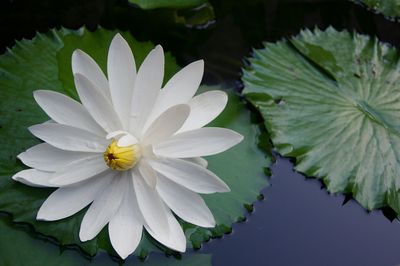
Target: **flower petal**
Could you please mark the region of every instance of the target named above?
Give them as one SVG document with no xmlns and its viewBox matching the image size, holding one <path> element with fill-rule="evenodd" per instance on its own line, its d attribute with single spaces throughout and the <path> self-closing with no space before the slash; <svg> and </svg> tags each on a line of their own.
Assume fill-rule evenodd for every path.
<svg viewBox="0 0 400 266">
<path fill-rule="evenodd" d="M 72 70 L 74 75 L 78 73 L 84 76 L 93 83 L 106 98 L 109 98 L 110 96 L 108 81 L 103 72 L 94 60 L 87 54 L 78 49 L 73 52 L 72 57 Z"/>
<path fill-rule="evenodd" d="M 150 52 L 140 67 L 137 76 L 134 89 L 132 96 L 130 118 L 130 131 L 133 132 L 136 137 L 140 136 L 141 131 L 151 111 L 158 96 L 163 81 L 164 71 L 164 55 L 162 47 L 158 45 L 157 47 Z"/>
<path fill-rule="evenodd" d="M 212 155 L 220 153 L 234 146 L 243 140 L 243 136 L 233 130 L 222 128 L 216 128 L 209 127 L 205 128 L 202 128 L 190 131 L 183 132 L 175 135 L 153 146 L 154 153 L 160 156 L 179 158 L 186 158 Z"/>
<path fill-rule="evenodd" d="M 184 220 L 190 223 L 203 227 L 215 227 L 215 222 L 214 217 L 202 198 L 198 194 L 191 191 L 173 182 L 166 178 L 161 175 L 159 179 L 158 178 L 157 188 L 156 188 L 161 197 L 167 205 L 171 208 L 174 213 Z"/>
<path fill-rule="evenodd" d="M 82 129 L 89 131 L 96 134 L 101 135 L 105 134 L 104 130 L 96 123 L 87 111 L 81 104 L 70 98 L 62 94 L 53 91 L 43 90 L 38 90 L 34 92 L 34 97 L 36 101 L 51 119 L 58 123 L 63 124 Z"/>
<path fill-rule="evenodd" d="M 220 179 L 213 173 L 205 168 L 196 164 L 183 160 L 179 159 L 167 158 L 160 158 L 155 160 L 149 161 L 149 162 L 153 169 L 175 182 L 195 192 L 200 193 L 205 193 L 226 192 L 230 191 L 229 187 Z"/>
<path fill-rule="evenodd" d="M 210 91 L 198 95 L 189 101 L 189 105 L 191 110 L 188 118 L 182 127 L 178 132 L 182 132 L 200 128 L 206 125 L 217 117 L 224 109 L 228 101 L 228 97 L 226 93 L 218 90 Z"/>
<path fill-rule="evenodd" d="M 129 185 L 129 181 L 125 174 L 122 176 L 116 176 L 111 179 L 111 183 L 102 191 L 104 192 L 98 194 L 89 208 L 84 217 L 81 224 L 79 235 L 81 241 L 85 241 L 93 239 L 102 229 L 114 216 L 118 210 L 121 204 L 123 195 L 122 191 Z M 120 175 L 122 173 L 117 173 Z"/>
<path fill-rule="evenodd" d="M 145 181 L 146 181 L 147 185 L 153 189 L 155 189 L 157 181 L 157 174 L 153 169 L 147 162 L 146 160 L 142 159 L 138 165 L 138 168 L 139 172 Z"/>
<path fill-rule="evenodd" d="M 91 203 L 99 193 L 101 193 L 109 184 L 113 175 L 110 171 L 99 177 L 94 180 L 90 180 L 83 182 L 76 186 L 63 187 L 58 189 L 51 194 L 42 205 L 38 212 L 37 217 L 38 220 L 51 221 L 59 220 L 70 216 L 76 213 Z"/>
<path fill-rule="evenodd" d="M 201 82 L 203 76 L 204 68 L 204 60 L 198 60 L 188 65 L 182 69 L 171 78 L 164 87 L 161 92 L 154 110 L 152 116 L 156 117 L 170 107 L 179 104 L 188 103 L 190 99 L 194 96 Z"/>
<path fill-rule="evenodd" d="M 169 227 L 165 209 L 162 201 L 156 191 L 150 188 L 146 183 L 140 174 L 136 169 L 132 171 L 132 175 L 135 192 L 137 200 L 140 210 L 147 225 L 155 232 L 156 232 L 163 237 L 167 238 L 169 233 L 168 229 Z"/>
<path fill-rule="evenodd" d="M 12 178 L 14 180 L 22 183 L 29 186 L 38 187 L 55 187 L 55 186 L 49 183 L 50 177 L 53 173 L 41 171 L 34 169 L 26 169 L 28 170 L 23 170 L 13 175 Z"/>
<path fill-rule="evenodd" d="M 208 161 L 205 159 L 201 157 L 194 157 L 192 158 L 187 158 L 183 159 L 183 160 L 197 164 L 205 168 L 207 168 L 208 164 Z"/>
<path fill-rule="evenodd" d="M 111 43 L 108 54 L 107 66 L 107 70 L 110 89 L 111 97 L 115 110 L 124 126 L 124 129 L 127 129 L 129 121 L 129 114 L 131 99 L 136 77 L 136 67 L 133 55 L 129 45 L 119 33 L 116 34 Z"/>
<path fill-rule="evenodd" d="M 68 126 L 55 123 L 44 123 L 29 127 L 30 132 L 37 137 L 50 144 L 51 145 L 63 150 L 75 151 L 90 152 L 104 152 L 108 144 L 107 140 L 94 134 L 84 130 Z"/>
<path fill-rule="evenodd" d="M 109 169 L 104 160 L 102 154 L 98 154 L 87 157 L 82 159 L 74 161 L 70 164 L 66 165 L 53 174 L 52 179 L 51 177 L 50 183 L 59 186 L 65 186 L 77 183 L 92 178 L 101 173 Z"/>
<path fill-rule="evenodd" d="M 138 143 L 138 140 L 133 136 L 129 134 L 122 136 L 118 141 L 118 143 L 117 141 L 118 146 L 123 147 L 129 146 Z"/>
<path fill-rule="evenodd" d="M 74 75 L 75 85 L 81 101 L 87 110 L 93 118 L 105 131 L 109 133 L 113 131 L 121 130 L 122 126 L 120 120 L 113 107 L 109 99 L 104 96 L 98 89 L 96 89 L 95 85 L 84 76 L 78 73 Z"/>
<path fill-rule="evenodd" d="M 134 252 L 140 241 L 142 236 L 143 220 L 142 216 L 139 209 L 136 199 L 135 194 L 133 187 L 132 181 L 129 177 L 130 182 L 126 189 L 121 205 L 114 217 L 110 220 L 108 230 L 109 228 L 109 232 L 110 240 L 114 248 L 121 258 L 124 259 Z"/>
<path fill-rule="evenodd" d="M 172 107 L 168 109 L 159 116 L 150 126 L 143 135 L 142 141 L 143 145 L 154 144 L 159 142 L 171 136 L 181 128 L 190 113 L 190 107 L 184 104 L 180 104 Z"/>
<path fill-rule="evenodd" d="M 44 171 L 56 171 L 60 168 L 72 162 L 94 154 L 91 153 L 67 151 L 56 148 L 47 143 L 42 143 L 37 145 L 30 148 L 24 152 L 20 153 L 17 157 L 26 165 L 33 168 Z"/>
<path fill-rule="evenodd" d="M 163 203 L 168 222 L 168 229 L 169 235 L 165 236 L 156 231 L 153 231 L 149 226 L 145 224 L 146 229 L 151 236 L 159 242 L 171 249 L 181 252 L 185 252 L 186 248 L 186 238 L 181 226 L 168 208 Z"/>
</svg>

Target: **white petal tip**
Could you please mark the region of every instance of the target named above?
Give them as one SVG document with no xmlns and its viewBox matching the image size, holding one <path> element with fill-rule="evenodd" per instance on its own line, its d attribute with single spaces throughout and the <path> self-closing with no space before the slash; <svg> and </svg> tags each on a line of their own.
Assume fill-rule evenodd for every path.
<svg viewBox="0 0 400 266">
<path fill-rule="evenodd" d="M 12 178 L 14 181 L 18 181 L 19 183 L 20 180 L 20 176 L 19 178 L 18 173 L 14 175 L 13 174 Z"/>
<path fill-rule="evenodd" d="M 173 250 L 178 252 L 183 253 L 186 251 L 186 241 L 185 241 L 181 243 L 171 243 L 169 244 L 165 243 L 162 245 L 164 245 Z M 171 244 L 173 245 L 170 245 Z"/>
<path fill-rule="evenodd" d="M 28 129 L 33 135 L 37 127 L 37 125 L 31 125 L 33 126 L 29 126 Z"/>
<path fill-rule="evenodd" d="M 120 33 L 117 33 L 113 38 L 111 42 L 110 47 L 114 47 L 114 48 L 118 49 L 122 46 L 121 45 L 128 47 L 129 47 L 129 45 Z"/>
<path fill-rule="evenodd" d="M 210 211 L 208 216 L 200 220 L 196 223 L 193 223 L 196 225 L 205 228 L 213 228 L 217 225 L 216 224 L 215 220 L 213 216 Z"/>
<path fill-rule="evenodd" d="M 228 129 L 231 133 L 230 139 L 232 144 L 232 146 L 230 147 L 232 147 L 238 144 L 243 141 L 244 137 L 244 136 L 237 132 L 233 130 Z"/>
<path fill-rule="evenodd" d="M 55 221 L 60 219 L 56 217 L 52 217 L 52 216 L 45 213 L 39 209 L 38 214 L 37 212 L 36 220 L 41 221 Z"/>
<path fill-rule="evenodd" d="M 197 66 L 202 69 L 204 68 L 204 60 L 203 59 L 199 59 L 201 60 L 194 61 L 192 64 Z"/>
<path fill-rule="evenodd" d="M 77 70 L 77 66 L 81 63 L 82 58 L 86 56 L 86 55 L 82 50 L 78 49 L 77 49 L 73 51 L 72 56 L 72 66 L 73 74 L 75 74 Z"/>
<path fill-rule="evenodd" d="M 215 91 L 220 95 L 224 102 L 227 103 L 228 101 L 228 94 L 226 92 L 219 90 Z"/>
<path fill-rule="evenodd" d="M 48 91 L 45 90 L 35 90 L 33 93 L 34 98 L 37 102 L 38 100 L 37 98 L 41 96 Z"/>
<path fill-rule="evenodd" d="M 117 253 L 120 257 L 120 258 L 124 260 L 131 254 L 125 254 L 117 252 Z"/>
<path fill-rule="evenodd" d="M 113 42 L 115 39 L 124 39 L 120 33 L 118 33 L 116 34 L 115 35 L 113 38 Z"/>
<path fill-rule="evenodd" d="M 46 221 L 46 220 L 41 214 L 37 214 L 36 219 L 36 220 L 41 221 Z"/>
<path fill-rule="evenodd" d="M 219 189 L 217 192 L 222 193 L 226 193 L 231 191 L 230 187 L 224 183 L 223 184 Z"/>
<path fill-rule="evenodd" d="M 91 237 L 88 235 L 82 232 L 82 229 L 79 233 L 79 237 L 81 242 L 85 242 L 90 240 L 94 237 Z"/>
<path fill-rule="evenodd" d="M 24 177 L 23 176 L 23 172 L 27 171 L 25 170 L 23 170 L 15 174 L 11 177 L 14 181 L 20 182 L 25 184 L 27 183 Z M 22 176 L 21 174 L 22 172 Z"/>
<path fill-rule="evenodd" d="M 115 250 L 120 257 L 120 258 L 124 260 L 134 252 L 134 250 L 119 250 L 115 249 Z"/>
<path fill-rule="evenodd" d="M 45 219 L 47 218 L 42 214 L 39 212 L 36 217 L 36 220 L 41 221 L 51 221 L 49 219 Z"/>
<path fill-rule="evenodd" d="M 161 56 L 163 60 L 164 58 L 164 51 L 162 46 L 161 45 L 157 45 L 150 53 L 154 53 L 158 55 L 157 56 L 161 58 Z"/>
<path fill-rule="evenodd" d="M 201 227 L 208 228 L 214 228 L 216 225 L 215 221 L 211 222 L 210 222 L 202 224 Z"/>
<path fill-rule="evenodd" d="M 72 60 L 74 60 L 74 58 L 77 59 L 77 57 L 83 56 L 85 55 L 85 51 L 84 53 L 83 51 L 79 49 L 75 49 L 72 54 Z"/>
<path fill-rule="evenodd" d="M 176 249 L 176 251 L 183 253 L 186 251 L 186 244 L 185 242 L 185 246 L 179 247 L 175 247 Z"/>
</svg>

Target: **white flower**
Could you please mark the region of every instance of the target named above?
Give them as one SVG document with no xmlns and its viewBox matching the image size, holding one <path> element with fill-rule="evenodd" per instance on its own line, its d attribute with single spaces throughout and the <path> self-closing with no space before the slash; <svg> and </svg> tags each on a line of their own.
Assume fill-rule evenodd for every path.
<svg viewBox="0 0 400 266">
<path fill-rule="evenodd" d="M 31 133 L 44 141 L 17 156 L 23 163 L 32 168 L 15 174 L 13 179 L 28 185 L 42 187 L 58 187 L 43 204 L 37 214 L 37 220 L 52 221 L 69 217 L 91 204 L 82 221 L 79 235 L 82 242 L 93 239 L 108 222 L 111 243 L 122 259 L 133 253 L 141 239 L 143 226 L 157 241 L 172 249 L 184 252 L 186 247 L 186 238 L 173 213 L 190 223 L 205 227 L 215 227 L 215 221 L 212 214 L 198 193 L 228 192 L 230 188 L 207 168 L 207 161 L 200 157 L 221 153 L 243 140 L 241 135 L 231 130 L 222 128 L 203 127 L 221 113 L 227 102 L 227 95 L 221 91 L 209 91 L 194 97 L 203 76 L 203 61 L 197 61 L 185 67 L 171 78 L 161 90 L 164 72 L 164 57 L 162 47 L 158 46 L 150 52 L 137 73 L 133 55 L 126 41 L 118 33 L 110 44 L 107 68 L 108 80 L 93 59 L 83 52 L 76 49 L 72 56 L 72 65 L 76 88 L 82 104 L 57 92 L 40 90 L 34 92 L 35 100 L 53 121 L 29 127 Z"/>
</svg>

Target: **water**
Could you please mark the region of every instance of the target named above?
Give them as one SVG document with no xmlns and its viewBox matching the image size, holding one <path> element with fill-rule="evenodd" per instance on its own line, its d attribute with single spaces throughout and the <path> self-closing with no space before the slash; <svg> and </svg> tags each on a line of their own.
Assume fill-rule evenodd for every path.
<svg viewBox="0 0 400 266">
<path fill-rule="evenodd" d="M 89 29 L 94 29 L 99 24 L 106 28 L 119 28 L 131 31 L 136 38 L 160 43 L 174 54 L 182 65 L 200 58 L 206 59 L 205 83 L 224 83 L 241 90 L 240 75 L 241 69 L 246 63 L 243 58 L 250 55 L 252 47 L 261 47 L 263 41 L 274 41 L 295 34 L 302 28 L 326 27 L 332 25 L 338 29 L 346 29 L 377 36 L 382 40 L 400 48 L 400 24 L 387 20 L 383 16 L 369 12 L 362 7 L 347 1 L 285 0 L 211 1 L 215 9 L 216 21 L 207 27 L 194 28 L 176 25 L 171 21 L 166 22 L 165 18 L 169 18 L 169 13 L 164 11 L 141 11 L 128 6 L 125 1 L 105 0 L 74 1 L 70 0 L 59 1 L 43 0 L 32 1 L 24 0 L 0 1 L 0 51 L 4 53 L 5 47 L 13 45 L 15 39 L 32 38 L 37 30 L 44 32 L 51 28 L 62 26 L 76 29 L 85 24 Z M 400 265 L 400 223 L 396 220 L 392 222 L 381 211 L 367 212 L 354 201 L 350 200 L 343 204 L 346 199 L 343 195 L 329 195 L 318 180 L 308 179 L 292 170 L 292 163 L 287 159 L 278 157 L 277 161 L 272 168 L 271 186 L 262 191 L 266 199 L 254 203 L 254 212 L 248 215 L 246 222 L 233 225 L 233 233 L 206 243 L 196 253 L 212 254 L 213 265 L 364 265 Z M 107 256 L 101 255 L 94 261 L 106 264 L 112 261 Z M 128 262 L 135 263 L 137 258 L 130 258 Z"/>
<path fill-rule="evenodd" d="M 254 204 L 254 212 L 248 216 L 246 223 L 234 225 L 232 234 L 220 240 L 215 240 L 204 245 L 203 251 L 212 253 L 215 265 L 320 265 L 326 266 L 365 265 L 400 265 L 400 254 L 398 244 L 400 237 L 400 224 L 397 220 L 391 223 L 380 211 L 367 212 L 352 199 L 343 205 L 345 197 L 341 195 L 329 195 L 318 180 L 308 179 L 292 170 L 292 163 L 287 159 L 279 158 L 272 168 L 271 187 L 267 188 L 262 191 L 265 196 L 264 200 Z"/>
</svg>

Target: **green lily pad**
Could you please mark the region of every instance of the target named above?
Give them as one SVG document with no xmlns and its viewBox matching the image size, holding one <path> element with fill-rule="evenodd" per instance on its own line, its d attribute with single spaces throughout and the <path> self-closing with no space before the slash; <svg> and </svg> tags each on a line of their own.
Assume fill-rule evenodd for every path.
<svg viewBox="0 0 400 266">
<path fill-rule="evenodd" d="M 130 3 L 138 5 L 140 8 L 145 9 L 167 8 L 175 8 L 173 9 L 187 8 L 199 6 L 208 2 L 207 0 L 129 0 Z"/>
<path fill-rule="evenodd" d="M 82 265 L 80 266 L 93 265 L 99 266 L 114 265 L 119 264 L 109 257 L 100 256 L 90 260 L 79 254 L 79 251 L 69 249 L 61 251 L 57 245 L 46 239 L 40 237 L 34 233 L 26 226 L 13 224 L 6 214 L 0 214 L 0 265 L 27 265 L 28 261 L 30 266 L 39 266 L 48 265 L 67 266 Z M 204 266 L 211 265 L 211 254 L 192 253 L 183 256 L 180 260 L 173 257 L 159 256 L 154 256 L 143 262 L 131 259 L 123 265 L 130 266 L 138 265 L 155 266 Z"/>
<path fill-rule="evenodd" d="M 359 3 L 366 6 L 366 7 L 371 9 L 377 12 L 381 13 L 387 17 L 398 18 L 400 17 L 400 1 L 398 0 L 351 0 L 354 2 Z"/>
<path fill-rule="evenodd" d="M 0 57 L 0 97 L 3 103 L 0 107 L 0 135 L 4 141 L 0 154 L 0 210 L 11 213 L 14 221 L 32 224 L 37 231 L 47 236 L 53 237 L 63 245 L 78 245 L 90 255 L 94 255 L 98 249 L 113 253 L 106 228 L 94 239 L 83 243 L 79 241 L 78 232 L 85 209 L 74 216 L 55 222 L 35 221 L 37 211 L 43 202 L 53 190 L 46 188 L 33 188 L 13 181 L 10 176 L 25 167 L 15 158 L 19 153 L 40 142 L 27 131 L 28 126 L 49 120 L 33 99 L 32 92 L 38 89 L 46 89 L 55 90 L 76 97 L 70 65 L 72 51 L 78 48 L 82 49 L 94 58 L 104 70 L 108 48 L 112 38 L 117 32 L 102 29 L 92 32 L 82 29 L 75 31 L 63 30 L 54 30 L 47 34 L 39 34 L 31 41 L 25 40 L 17 42 L 16 46 Z M 246 211 L 243 204 L 250 204 L 255 200 L 261 189 L 268 184 L 263 168 L 269 166 L 271 156 L 257 147 L 260 130 L 258 125 L 250 122 L 250 113 L 238 97 L 230 93 L 228 106 L 218 119 L 213 122 L 214 126 L 232 128 L 245 136 L 245 140 L 238 146 L 221 155 L 209 157 L 209 168 L 221 177 L 232 189 L 230 193 L 207 195 L 205 199 L 216 219 L 218 225 L 213 229 L 206 229 L 182 222 L 189 246 L 198 247 L 211 237 L 218 237 L 230 231 L 231 224 L 240 219 Z M 149 43 L 140 43 L 127 33 L 122 33 L 134 52 L 138 66 L 153 45 Z M 170 252 L 151 238 L 145 233 L 135 253 L 143 258 L 148 252 L 160 250 Z M 172 57 L 166 54 L 166 80 L 179 69 Z M 208 87 L 201 90 L 216 89 Z"/>
<path fill-rule="evenodd" d="M 264 49 L 254 51 L 254 57 L 250 59 L 251 66 L 244 71 L 243 80 L 247 99 L 260 110 L 275 147 L 282 155 L 296 158 L 296 170 L 310 176 L 322 179 L 328 190 L 334 193 L 339 192 L 352 195 L 362 206 L 369 210 L 390 206 L 400 214 L 400 148 L 400 85 L 399 51 L 372 38 L 355 33 L 339 32 L 330 28 L 325 31 L 316 30 L 312 32 L 308 30 L 301 32 L 297 37 L 274 44 L 266 43 Z"/>
</svg>

